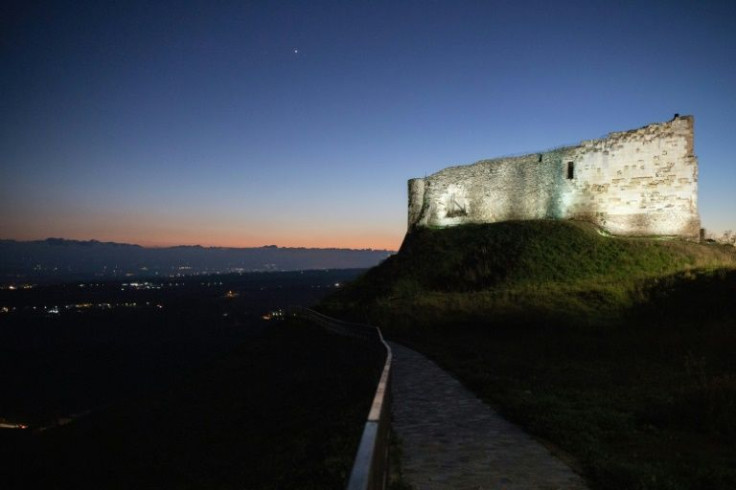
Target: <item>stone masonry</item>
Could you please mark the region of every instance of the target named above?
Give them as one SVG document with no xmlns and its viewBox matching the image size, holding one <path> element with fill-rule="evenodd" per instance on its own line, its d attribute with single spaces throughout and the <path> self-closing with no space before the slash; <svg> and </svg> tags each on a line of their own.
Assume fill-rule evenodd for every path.
<svg viewBox="0 0 736 490">
<path fill-rule="evenodd" d="M 409 180 L 409 232 L 416 227 L 444 227 L 470 223 L 485 223 L 521 219 L 575 219 L 593 222 L 612 234 L 632 236 L 676 236 L 695 240 L 699 237 L 700 223 L 697 208 L 698 163 L 694 151 L 694 116 L 676 116 L 670 121 L 648 125 L 639 129 L 612 133 L 603 139 L 584 141 L 578 145 L 521 156 L 479 161 L 473 164 L 446 168 L 428 177 Z"/>
</svg>

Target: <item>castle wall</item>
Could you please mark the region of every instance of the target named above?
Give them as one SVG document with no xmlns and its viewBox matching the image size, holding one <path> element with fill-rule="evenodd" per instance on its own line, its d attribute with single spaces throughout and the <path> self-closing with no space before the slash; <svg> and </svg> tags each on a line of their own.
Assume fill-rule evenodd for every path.
<svg viewBox="0 0 736 490">
<path fill-rule="evenodd" d="M 423 179 L 409 180 L 409 228 L 420 226 L 451 226 L 466 223 L 484 223 L 518 219 L 576 219 L 592 221 L 615 235 L 670 235 L 697 238 L 700 224 L 697 211 L 697 160 L 693 152 L 693 116 L 683 116 L 664 123 L 652 124 L 636 130 L 613 133 L 603 139 L 586 141 L 576 146 L 522 156 L 481 161 L 474 164 L 447 168 Z"/>
</svg>

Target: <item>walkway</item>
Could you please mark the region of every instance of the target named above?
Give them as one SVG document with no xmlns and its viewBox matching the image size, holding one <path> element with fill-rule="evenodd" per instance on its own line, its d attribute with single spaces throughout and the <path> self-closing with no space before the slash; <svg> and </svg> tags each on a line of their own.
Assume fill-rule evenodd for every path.
<svg viewBox="0 0 736 490">
<path fill-rule="evenodd" d="M 588 489 L 582 479 L 538 442 L 517 427 L 503 419 L 466 389 L 455 379 L 421 354 L 395 343 L 390 343 L 394 354 L 393 379 L 393 426 L 403 443 L 403 477 L 418 490 L 438 490 L 442 489 L 463 490 L 580 490 Z"/>
</svg>

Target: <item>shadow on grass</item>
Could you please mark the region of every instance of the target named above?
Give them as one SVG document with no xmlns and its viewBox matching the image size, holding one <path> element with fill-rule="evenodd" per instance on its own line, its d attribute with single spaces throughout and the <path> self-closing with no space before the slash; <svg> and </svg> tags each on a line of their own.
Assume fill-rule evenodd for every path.
<svg viewBox="0 0 736 490">
<path fill-rule="evenodd" d="M 384 331 L 390 336 L 429 355 L 508 418 L 573 455 L 577 459 L 594 489 L 736 489 L 736 357 L 736 271 L 722 270 L 697 274 L 690 272 L 659 279 L 643 286 L 639 293 L 644 300 L 621 311 L 617 317 L 588 318 L 575 324 L 549 315 L 532 315 L 495 317 L 484 308 L 486 316 L 466 317 L 461 320 L 434 311 L 434 322 L 426 328 L 401 314 L 401 321 L 393 321 L 384 309 Z M 534 301 L 532 293 L 523 301 Z"/>
</svg>

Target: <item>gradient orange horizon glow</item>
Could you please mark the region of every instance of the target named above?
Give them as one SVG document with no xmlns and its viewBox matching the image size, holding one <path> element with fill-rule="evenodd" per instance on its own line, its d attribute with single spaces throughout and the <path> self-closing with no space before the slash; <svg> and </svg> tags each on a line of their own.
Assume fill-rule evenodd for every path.
<svg viewBox="0 0 736 490">
<path fill-rule="evenodd" d="M 167 232 L 165 230 L 152 232 L 143 236 L 136 233 L 137 230 L 114 230 L 100 231 L 93 236 L 84 231 L 66 231 L 62 229 L 51 229 L 46 232 L 17 230 L 9 236 L 4 229 L 0 239 L 11 239 L 22 241 L 44 240 L 48 238 L 61 238 L 70 240 L 112 242 L 138 245 L 149 248 L 159 248 L 177 246 L 192 246 L 234 248 L 248 248 L 274 245 L 284 248 L 320 248 L 367 249 L 397 251 L 404 237 L 404 233 L 386 233 L 382 231 L 345 233 L 333 230 L 322 232 L 318 230 L 299 236 L 290 234 L 281 230 L 273 230 L 269 233 L 257 234 L 249 234 L 226 230 L 211 231 L 204 235 L 196 229 Z"/>
<path fill-rule="evenodd" d="M 397 251 L 404 237 L 394 240 L 387 237 L 386 241 L 375 240 L 367 242 L 359 237 L 352 239 L 337 239 L 328 237 L 307 241 L 297 239 L 245 241 L 231 240 L 193 241 L 170 239 L 164 237 L 151 239 L 147 238 L 139 238 L 115 235 L 107 237 L 69 236 L 51 235 L 45 236 L 37 235 L 27 237 L 13 238 L 13 240 L 24 241 L 46 240 L 48 238 L 62 238 L 68 240 L 111 242 L 138 245 L 147 248 L 161 248 L 181 246 L 194 246 L 224 248 L 255 248 L 275 245 L 281 248 L 328 248 L 362 250 L 367 249 L 378 250 Z"/>
<path fill-rule="evenodd" d="M 130 206 L 125 209 L 107 209 L 103 211 L 93 206 L 76 206 L 70 214 L 62 205 L 46 205 L 44 209 L 39 209 L 31 203 L 15 203 L 8 204 L 9 214 L 0 217 L 0 238 L 25 241 L 55 238 L 136 244 L 147 247 L 163 247 L 183 245 L 198 245 L 206 247 L 259 247 L 269 245 L 284 247 L 397 250 L 403 239 L 407 223 L 399 212 L 391 219 L 355 204 L 343 206 L 338 210 L 332 211 L 315 203 L 310 203 L 316 214 L 328 217 L 319 220 L 304 211 L 289 212 L 289 207 L 297 208 L 296 204 L 286 203 L 282 209 L 276 209 L 273 216 L 253 215 L 240 210 L 252 207 L 246 202 L 220 208 L 203 205 L 196 209 L 162 210 L 159 203 L 147 209 L 146 205 Z M 346 213 L 353 213 L 356 219 L 344 219 Z"/>
</svg>

